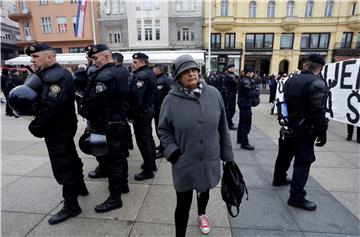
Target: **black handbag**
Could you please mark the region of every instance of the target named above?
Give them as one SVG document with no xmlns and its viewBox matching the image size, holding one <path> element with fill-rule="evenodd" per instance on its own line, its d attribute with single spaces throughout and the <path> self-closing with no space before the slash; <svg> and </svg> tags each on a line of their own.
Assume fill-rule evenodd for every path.
<svg viewBox="0 0 360 237">
<path fill-rule="evenodd" d="M 239 214 L 239 210 L 241 202 L 245 192 L 246 192 L 248 201 L 248 191 L 244 179 L 240 170 L 235 161 L 223 162 L 223 174 L 221 182 L 221 194 L 222 198 L 225 202 L 230 216 L 235 217 Z M 237 212 L 235 215 L 232 211 L 233 205 L 236 208 Z"/>
</svg>

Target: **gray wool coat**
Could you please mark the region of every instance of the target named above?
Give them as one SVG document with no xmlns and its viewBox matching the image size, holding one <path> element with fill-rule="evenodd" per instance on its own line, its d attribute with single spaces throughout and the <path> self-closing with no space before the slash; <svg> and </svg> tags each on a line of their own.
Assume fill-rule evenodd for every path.
<svg viewBox="0 0 360 237">
<path fill-rule="evenodd" d="M 216 88 L 209 86 L 203 80 L 199 80 L 203 85 L 202 93 L 198 99 L 193 98 L 181 91 L 177 85 L 169 92 L 162 103 L 159 120 L 158 131 L 161 143 L 164 148 L 164 155 L 167 160 L 176 150 L 180 149 L 181 154 L 175 164 L 172 164 L 172 174 L 175 191 L 182 192 L 194 189 L 199 192 L 203 192 L 216 186 L 220 179 L 221 160 L 225 161 L 229 161 L 234 159 L 231 140 L 226 118 L 224 103 L 220 93 Z"/>
</svg>

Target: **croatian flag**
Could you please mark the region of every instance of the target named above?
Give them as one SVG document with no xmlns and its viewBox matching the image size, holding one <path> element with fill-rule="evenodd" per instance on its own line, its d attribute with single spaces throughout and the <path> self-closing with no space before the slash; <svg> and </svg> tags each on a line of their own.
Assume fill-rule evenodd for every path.
<svg viewBox="0 0 360 237">
<path fill-rule="evenodd" d="M 78 3 L 78 7 L 76 23 L 75 36 L 79 38 L 83 38 L 84 32 L 84 22 L 86 7 L 86 0 L 79 0 Z"/>
</svg>

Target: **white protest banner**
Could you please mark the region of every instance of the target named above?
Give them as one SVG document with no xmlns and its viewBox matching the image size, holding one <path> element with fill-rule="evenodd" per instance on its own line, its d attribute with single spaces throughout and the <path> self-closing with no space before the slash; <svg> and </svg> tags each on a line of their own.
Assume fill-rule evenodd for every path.
<svg viewBox="0 0 360 237">
<path fill-rule="evenodd" d="M 322 74 L 327 83 L 329 87 L 329 94 L 327 100 L 327 111 L 326 116 L 331 119 L 341 122 L 358 126 L 360 126 L 360 96 L 359 92 L 360 82 L 360 59 L 352 59 L 350 60 L 342 61 L 325 65 L 322 71 Z"/>
</svg>

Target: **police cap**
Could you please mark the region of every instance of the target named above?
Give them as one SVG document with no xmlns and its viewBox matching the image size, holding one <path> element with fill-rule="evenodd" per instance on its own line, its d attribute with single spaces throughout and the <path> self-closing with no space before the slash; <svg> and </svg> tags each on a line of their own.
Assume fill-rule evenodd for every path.
<svg viewBox="0 0 360 237">
<path fill-rule="evenodd" d="M 246 66 L 245 65 L 244 70 L 245 73 L 250 72 L 255 72 L 255 71 L 254 67 L 250 66 Z"/>
<path fill-rule="evenodd" d="M 48 50 L 52 50 L 52 49 L 49 45 L 42 43 L 35 43 L 30 45 L 26 48 L 25 53 L 29 56 L 34 53 L 35 53 Z"/>
<path fill-rule="evenodd" d="M 86 52 L 89 58 L 90 58 L 94 55 L 101 52 L 108 50 L 110 49 L 105 44 L 101 43 L 99 44 L 97 44 L 93 45 L 95 44 L 88 45 L 85 49 Z"/>
<path fill-rule="evenodd" d="M 325 65 L 325 61 L 323 57 L 321 55 L 317 54 L 312 54 L 308 56 L 307 60 L 313 62 L 318 63 L 322 65 Z"/>
<path fill-rule="evenodd" d="M 146 60 L 150 58 L 145 54 L 140 52 L 133 54 L 132 57 L 134 59 L 141 59 Z"/>
<path fill-rule="evenodd" d="M 225 68 L 228 69 L 236 66 L 234 65 L 236 64 L 228 64 L 230 65 L 226 65 Z"/>
</svg>

